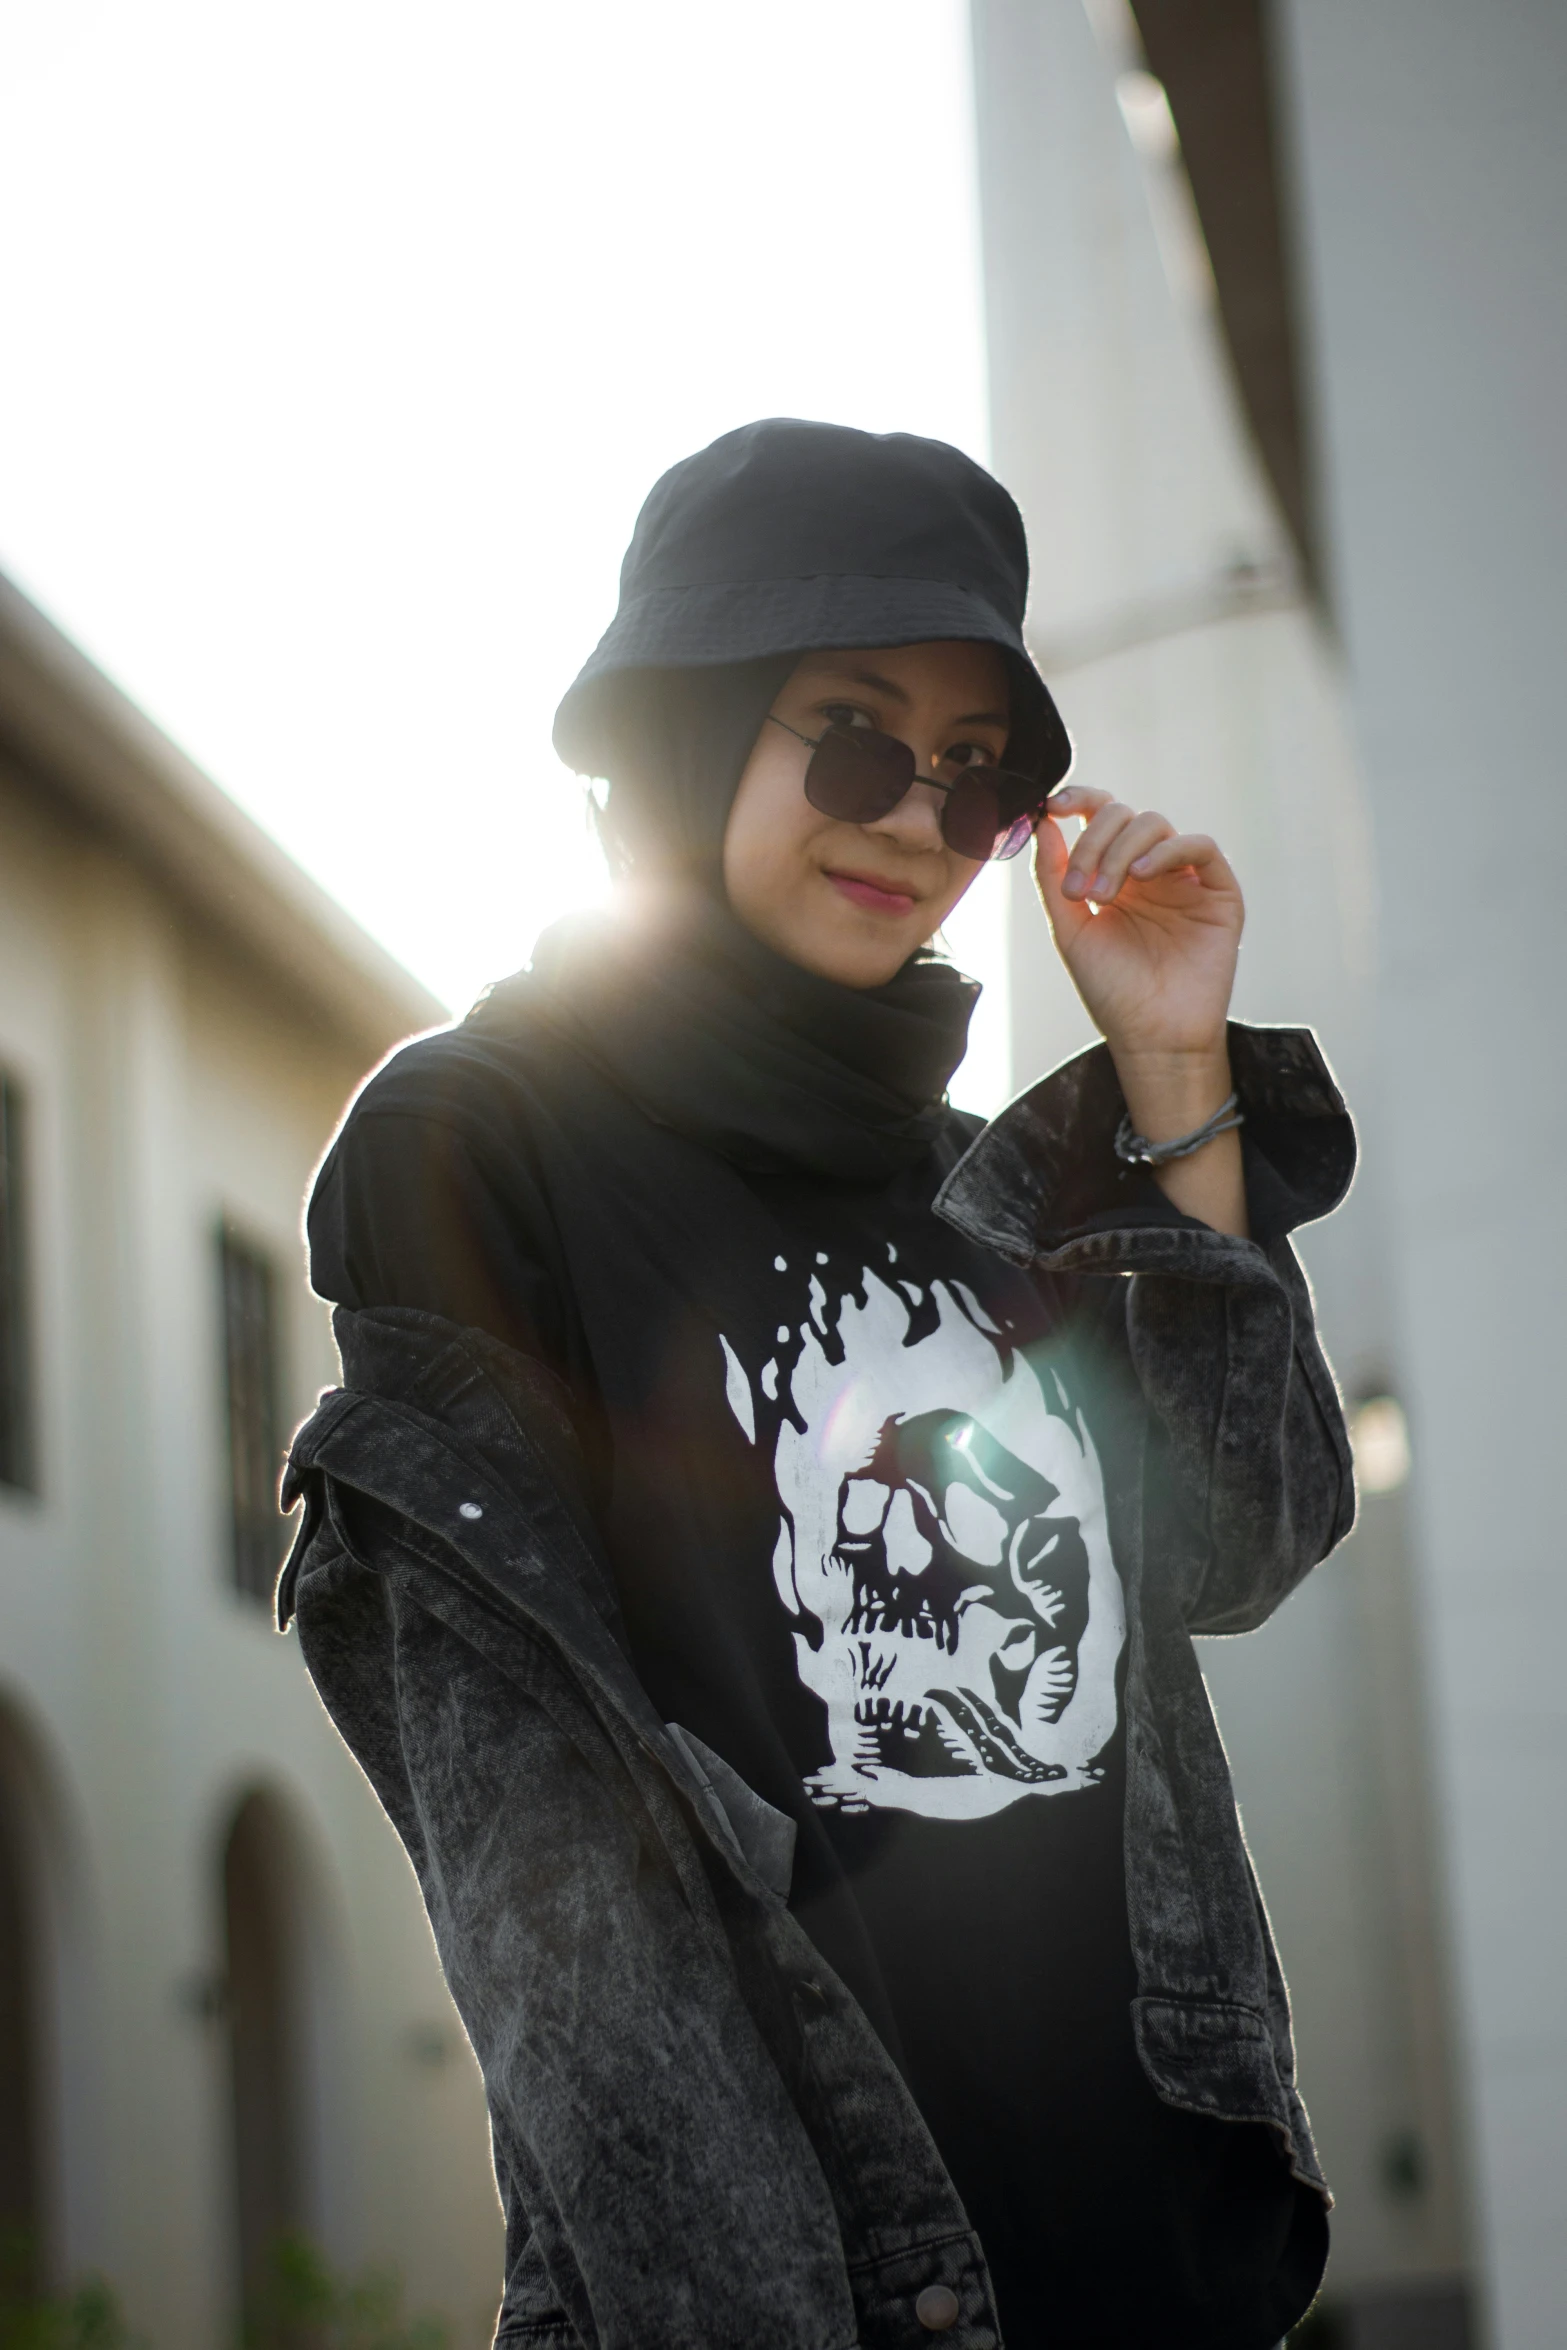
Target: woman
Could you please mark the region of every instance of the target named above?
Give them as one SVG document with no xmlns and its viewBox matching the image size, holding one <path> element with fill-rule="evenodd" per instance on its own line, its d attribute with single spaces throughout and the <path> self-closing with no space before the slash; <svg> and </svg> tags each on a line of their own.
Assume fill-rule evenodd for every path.
<svg viewBox="0 0 1567 2350">
<path fill-rule="evenodd" d="M 406 1841 L 487 2087 L 508 2236 L 503 2342 L 638 2350 L 844 2350 L 949 2337 L 969 2350 L 1268 2350 L 1310 2303 L 1326 2257 L 1325 2191 L 1293 2080 L 1287 2005 L 1189 1635 L 1254 1627 L 1346 1530 L 1353 1504 L 1343 1425 L 1286 1231 L 1338 1202 L 1353 1166 L 1349 1121 L 1308 1034 L 1226 1026 L 1243 906 L 1219 849 L 1063 780 L 1071 746 L 1021 638 L 1027 560 L 1016 508 L 984 472 L 942 444 L 776 420 L 731 433 L 663 478 L 637 522 L 616 620 L 558 714 L 557 747 L 610 785 L 601 821 L 625 900 L 615 915 L 564 924 L 460 1026 L 397 1054 L 357 1099 L 318 1179 L 309 1221 L 314 1286 L 335 1303 L 346 1378 L 295 1442 L 289 1486 L 308 1506 L 282 1594 L 323 1697 Z M 1105 1039 L 983 1130 L 944 1101 L 976 993 L 930 946 L 983 860 L 1029 840 L 1057 944 Z"/>
</svg>

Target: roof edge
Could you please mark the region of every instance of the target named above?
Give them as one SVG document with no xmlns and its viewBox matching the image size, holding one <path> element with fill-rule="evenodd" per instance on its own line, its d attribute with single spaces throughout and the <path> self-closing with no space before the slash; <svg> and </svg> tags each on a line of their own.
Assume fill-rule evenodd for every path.
<svg viewBox="0 0 1567 2350">
<path fill-rule="evenodd" d="M 450 1021 L 451 1011 L 368 933 L 66 637 L 4 574 L 0 574 L 0 735 L 26 770 L 119 844 L 203 922 L 215 928 L 354 1043 L 380 1054 L 403 1036 Z"/>
</svg>

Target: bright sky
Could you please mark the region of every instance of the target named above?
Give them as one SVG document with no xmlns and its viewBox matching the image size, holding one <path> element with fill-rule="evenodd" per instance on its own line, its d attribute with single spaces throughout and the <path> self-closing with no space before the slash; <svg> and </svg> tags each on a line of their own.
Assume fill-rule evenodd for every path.
<svg viewBox="0 0 1567 2350">
<path fill-rule="evenodd" d="M 603 886 L 579 791 L 548 746 L 553 705 L 613 612 L 618 563 L 642 495 L 669 462 L 752 416 L 785 413 L 939 435 L 984 458 L 984 384 L 966 19 L 962 0 L 664 0 L 561 7 L 556 0 L 273 0 L 265 10 L 174 0 L 0 0 L 0 566 L 365 925 L 455 1007 L 526 958 L 542 925 Z M 988 1109 L 1005 1089 L 999 875 L 989 874 L 953 929 L 954 952 L 992 986 L 960 1098 Z"/>
</svg>

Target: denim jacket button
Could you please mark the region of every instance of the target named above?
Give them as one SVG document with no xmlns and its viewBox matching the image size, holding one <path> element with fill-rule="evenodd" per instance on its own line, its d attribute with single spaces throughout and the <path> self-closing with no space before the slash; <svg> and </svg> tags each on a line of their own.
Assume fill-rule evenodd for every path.
<svg viewBox="0 0 1567 2350">
<path fill-rule="evenodd" d="M 956 2323 L 960 2313 L 959 2297 L 946 2285 L 934 2285 L 924 2289 L 918 2296 L 915 2303 L 915 2314 L 922 2328 L 934 2332 L 947 2330 Z"/>
</svg>

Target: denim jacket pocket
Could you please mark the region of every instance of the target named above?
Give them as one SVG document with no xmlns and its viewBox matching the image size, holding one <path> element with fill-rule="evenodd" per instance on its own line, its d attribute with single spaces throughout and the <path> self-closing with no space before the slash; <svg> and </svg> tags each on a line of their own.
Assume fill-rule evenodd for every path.
<svg viewBox="0 0 1567 2350">
<path fill-rule="evenodd" d="M 1284 2096 L 1269 2018 L 1253 2007 L 1230 2001 L 1179 1999 L 1144 1994 L 1132 2001 L 1133 2030 L 1142 2064 L 1162 2097 L 1174 2106 L 1228 2120 L 1275 2119 Z"/>
</svg>

